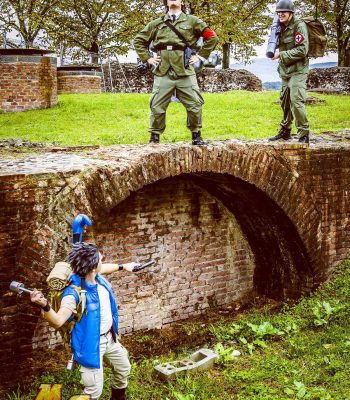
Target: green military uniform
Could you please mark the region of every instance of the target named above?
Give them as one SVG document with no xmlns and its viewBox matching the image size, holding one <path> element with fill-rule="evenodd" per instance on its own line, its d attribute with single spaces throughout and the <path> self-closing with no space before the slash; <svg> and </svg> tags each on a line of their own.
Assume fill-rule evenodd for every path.
<svg viewBox="0 0 350 400">
<path fill-rule="evenodd" d="M 292 20 L 286 27 L 282 29 L 279 48 L 280 52 L 280 57 L 278 71 L 282 80 L 281 99 L 281 106 L 283 110 L 283 119 L 281 123 L 282 128 L 290 130 L 292 126 L 293 116 L 294 116 L 299 138 L 301 138 L 309 135 L 309 125 L 305 109 L 306 89 L 306 82 L 309 69 L 309 60 L 307 56 L 309 48 L 309 43 L 308 32 L 306 24 L 302 21 L 293 16 Z"/>
<path fill-rule="evenodd" d="M 151 114 L 149 130 L 151 134 L 161 134 L 165 129 L 166 110 L 170 102 L 175 89 L 177 97 L 186 108 L 187 112 L 187 127 L 193 132 L 199 132 L 202 126 L 202 106 L 204 101 L 200 93 L 194 69 L 191 64 L 187 69 L 184 65 L 184 42 L 163 22 L 166 20 L 171 20 L 168 14 L 149 23 L 134 39 L 134 46 L 137 53 L 142 62 L 146 62 L 150 58 L 149 47 L 151 43 L 161 58 L 161 61 L 154 70 L 154 82 L 152 94 L 150 101 Z M 207 26 L 201 19 L 193 15 L 189 15 L 181 13 L 173 24 L 182 34 L 193 48 Z M 199 50 L 198 55 L 206 59 L 215 47 L 218 40 L 216 35 L 205 40 L 203 47 Z"/>
</svg>

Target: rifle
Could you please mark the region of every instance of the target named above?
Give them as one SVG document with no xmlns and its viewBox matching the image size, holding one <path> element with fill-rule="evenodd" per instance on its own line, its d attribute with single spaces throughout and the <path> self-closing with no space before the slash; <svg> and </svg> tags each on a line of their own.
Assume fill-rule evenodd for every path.
<svg viewBox="0 0 350 400">
<path fill-rule="evenodd" d="M 269 58 L 273 58 L 275 52 L 279 45 L 280 34 L 281 32 L 281 27 L 278 15 L 275 15 L 272 25 L 271 29 L 271 33 L 269 38 L 266 52 L 266 56 Z"/>
</svg>

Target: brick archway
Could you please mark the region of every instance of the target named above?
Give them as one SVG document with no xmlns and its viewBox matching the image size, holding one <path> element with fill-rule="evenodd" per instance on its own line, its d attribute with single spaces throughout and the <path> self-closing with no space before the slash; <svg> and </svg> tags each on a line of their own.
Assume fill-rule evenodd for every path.
<svg viewBox="0 0 350 400">
<path fill-rule="evenodd" d="M 54 213 L 50 217 L 50 226 L 62 226 L 62 221 L 67 221 L 67 211 L 63 213 L 59 210 L 65 210 L 64 204 L 70 203 L 70 219 L 78 212 L 84 212 L 90 215 L 101 217 L 133 193 L 147 186 L 171 177 L 180 176 L 184 174 L 203 177 L 207 174 L 214 174 L 218 177 L 226 175 L 236 179 L 236 182 L 244 182 L 256 189 L 258 193 L 262 192 L 280 210 L 293 226 L 302 243 L 313 272 L 315 286 L 323 281 L 325 268 L 324 261 L 320 253 L 320 245 L 315 245 L 315 239 L 321 235 L 321 216 L 312 193 L 304 184 L 303 180 L 288 162 L 288 158 L 284 154 L 289 152 L 293 154 L 297 151 L 287 147 L 283 155 L 275 152 L 274 147 L 248 146 L 236 144 L 200 148 L 185 146 L 170 148 L 165 146 L 141 155 L 125 163 L 123 159 L 116 158 L 123 163 L 101 168 L 95 168 L 86 171 L 78 177 L 73 177 L 69 183 L 69 189 L 62 192 L 55 200 Z M 212 185 L 216 185 L 215 178 L 211 178 Z"/>
<path fill-rule="evenodd" d="M 197 194 L 210 200 L 215 210 L 211 214 L 220 214 L 225 216 L 224 222 L 238 227 L 237 235 L 245 240 L 244 247 L 254 260 L 248 266 L 253 284 L 250 288 L 274 297 L 295 296 L 314 287 L 325 279 L 330 268 L 329 261 L 325 256 L 325 247 L 322 214 L 319 209 L 318 192 L 308 185 L 300 171 L 305 170 L 304 151 L 301 147 L 276 148 L 272 146 L 252 145 L 232 141 L 228 143 L 220 142 L 215 145 L 202 148 L 182 145 L 120 147 L 98 150 L 91 155 L 92 161 L 62 177 L 58 176 L 59 183 L 52 183 L 53 189 L 41 206 L 43 210 L 27 228 L 26 234 L 21 239 L 16 256 L 16 269 L 19 273 L 17 278 L 36 286 L 43 286 L 45 278 L 53 263 L 64 257 L 70 245 L 70 224 L 75 215 L 82 212 L 91 216 L 95 223 L 87 237 L 101 244 L 106 231 L 97 221 L 108 220 L 116 209 L 141 193 L 161 186 L 166 182 L 170 182 L 169 187 L 177 188 L 172 182 L 185 182 L 196 187 Z M 12 343 L 20 340 L 26 351 L 19 354 L 12 354 L 11 358 L 20 357 L 24 360 L 32 355 L 33 339 L 39 333 L 37 312 L 23 301 L 24 310 L 17 312 L 18 334 L 21 328 L 23 313 L 28 314 L 25 329 L 25 337 L 12 337 Z M 209 306 L 209 290 L 205 295 Z M 48 333 L 44 330 L 40 339 Z M 44 187 L 41 176 L 40 186 Z"/>
<path fill-rule="evenodd" d="M 190 176 L 211 195 L 220 200 L 235 217 L 248 241 L 257 261 L 254 277 L 255 288 L 261 293 L 275 297 L 298 296 L 301 292 L 309 290 L 323 280 L 324 266 L 317 247 L 313 239 L 320 234 L 320 216 L 314 203 L 298 174 L 290 167 L 286 158 L 276 154 L 273 148 L 249 147 L 235 144 L 230 146 L 200 147 L 183 146 L 174 148 L 164 147 L 124 162 L 121 158 L 106 167 L 90 168 L 72 176 L 65 187 L 53 200 L 48 214 L 44 221 L 36 221 L 36 227 L 27 237 L 19 258 L 19 264 L 26 265 L 27 253 L 43 245 L 42 254 L 47 254 L 34 269 L 46 272 L 50 267 L 48 260 L 57 260 L 65 254 L 70 242 L 69 224 L 75 215 L 82 212 L 88 214 L 96 221 L 106 219 L 110 211 L 130 196 L 143 188 L 173 177 Z M 229 199 L 233 192 L 242 202 L 233 202 Z M 270 233 L 264 232 L 264 228 L 271 223 Z M 44 240 L 38 240 L 42 235 L 46 231 Z M 255 223 L 261 219 L 260 227 Z M 94 237 L 95 242 L 99 242 L 98 237 Z M 249 204 L 248 209 L 243 203 Z"/>
</svg>

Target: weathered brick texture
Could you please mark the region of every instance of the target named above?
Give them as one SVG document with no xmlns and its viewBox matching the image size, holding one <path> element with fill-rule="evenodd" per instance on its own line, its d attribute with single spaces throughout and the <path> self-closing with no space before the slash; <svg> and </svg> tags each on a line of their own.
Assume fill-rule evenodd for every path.
<svg viewBox="0 0 350 400">
<path fill-rule="evenodd" d="M 0 56 L 0 110 L 4 112 L 24 111 L 34 109 L 48 108 L 57 104 L 57 72 L 56 59 L 44 56 L 22 56 Z"/>
<path fill-rule="evenodd" d="M 112 280 L 118 294 L 120 309 L 121 331 L 126 332 L 156 327 L 160 328 L 172 322 L 198 314 L 210 306 L 226 305 L 250 295 L 253 289 L 254 257 L 234 217 L 223 204 L 194 183 L 190 178 L 177 178 L 164 181 L 141 190 L 114 208 L 104 221 L 99 221 L 93 232 L 107 260 L 116 262 L 145 261 L 151 258 L 157 261 L 156 266 L 143 273 L 135 274 L 125 273 L 117 274 Z"/>
<path fill-rule="evenodd" d="M 160 327 L 202 312 L 209 307 L 242 301 L 254 291 L 277 298 L 295 297 L 311 290 L 329 277 L 335 266 L 349 255 L 350 241 L 350 146 L 345 143 L 338 144 L 316 143 L 308 147 L 297 144 L 271 144 L 230 140 L 201 147 L 185 144 L 117 146 L 76 154 L 47 153 L 22 159 L 0 160 L 0 252 L 2 263 L 0 286 L 1 328 L 0 381 L 9 385 L 30 368 L 35 349 L 55 345 L 59 339 L 40 318 L 38 308 L 30 305 L 27 298 L 18 299 L 7 290 L 10 280 L 20 280 L 30 287 L 45 288 L 45 278 L 55 262 L 63 259 L 70 246 L 71 222 L 78 213 L 85 213 L 92 217 L 94 223 L 85 238 L 100 245 L 106 261 L 143 261 L 153 258 L 158 262 L 148 270 L 135 274 L 119 272 L 110 277 L 116 291 L 120 309 L 120 326 L 123 333 L 146 328 Z"/>
<path fill-rule="evenodd" d="M 57 80 L 58 89 L 58 93 L 101 93 L 101 74 L 97 72 L 84 71 L 80 72 L 72 71 L 58 71 Z"/>
</svg>

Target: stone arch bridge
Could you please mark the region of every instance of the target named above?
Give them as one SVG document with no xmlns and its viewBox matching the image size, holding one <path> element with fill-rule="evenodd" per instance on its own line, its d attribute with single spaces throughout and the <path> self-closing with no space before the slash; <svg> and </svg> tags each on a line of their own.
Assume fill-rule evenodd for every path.
<svg viewBox="0 0 350 400">
<path fill-rule="evenodd" d="M 38 309 L 30 304 L 26 298 L 18 298 L 8 291 L 9 281 L 22 281 L 29 287 L 45 288 L 45 278 L 55 262 L 63 259 L 70 245 L 71 222 L 78 213 L 85 213 L 93 219 L 93 225 L 84 238 L 100 245 L 106 261 L 117 262 L 156 260 L 156 266 L 138 274 L 116 273 L 110 277 L 119 299 L 121 332 L 126 333 L 143 329 L 157 328 L 202 312 L 209 307 L 224 306 L 234 302 L 243 302 L 256 293 L 276 298 L 294 298 L 315 288 L 328 277 L 336 265 L 349 255 L 350 208 L 349 201 L 350 179 L 350 146 L 346 143 L 337 144 L 321 143 L 308 147 L 298 144 L 274 144 L 228 140 L 214 141 L 203 147 L 180 144 L 118 146 L 71 152 L 55 150 L 25 157 L 0 160 L 1 256 L 2 263 L 0 291 L 1 323 L 0 381 L 9 383 L 29 368 L 36 350 L 56 345 L 58 338 L 40 318 Z"/>
</svg>

